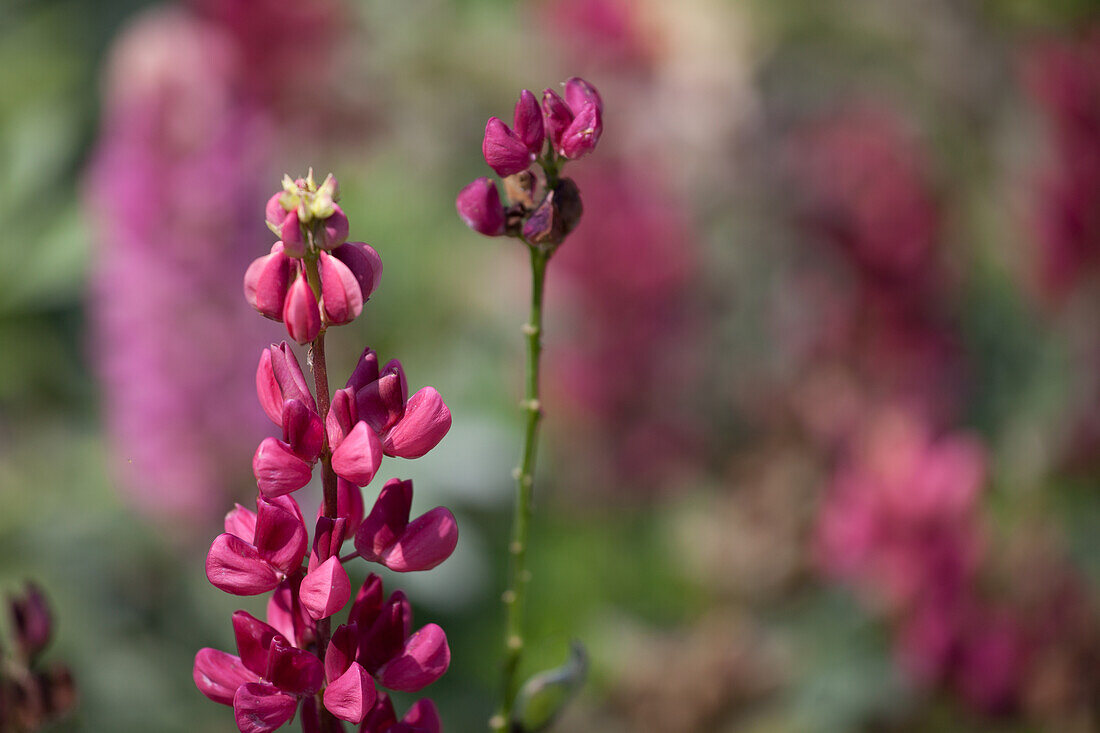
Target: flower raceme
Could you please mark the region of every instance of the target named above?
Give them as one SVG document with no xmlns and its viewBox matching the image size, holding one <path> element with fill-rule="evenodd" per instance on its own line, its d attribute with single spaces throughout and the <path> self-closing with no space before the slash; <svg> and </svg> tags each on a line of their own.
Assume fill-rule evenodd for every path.
<svg viewBox="0 0 1100 733">
<path fill-rule="evenodd" d="M 208 580 L 222 591 L 243 596 L 269 593 L 266 623 L 240 610 L 232 617 L 239 655 L 204 648 L 197 654 L 192 676 L 207 698 L 233 707 L 238 728 L 245 733 L 273 732 L 299 714 L 304 731 L 343 730 L 332 718 L 356 724 L 360 733 L 441 733 L 439 716 L 431 700 L 420 700 L 399 721 L 388 696 L 376 687 L 414 693 L 438 679 L 449 666 L 450 652 L 444 630 L 432 623 L 413 631 L 411 604 L 400 590 L 385 598 L 380 578 L 371 574 L 354 599 L 345 563 L 360 557 L 398 572 L 428 571 L 446 560 L 457 546 L 458 530 L 454 515 L 443 506 L 411 519 L 412 481 L 390 480 L 366 514 L 361 488 L 372 482 L 384 456 L 418 458 L 433 449 L 449 431 L 452 415 L 435 388 L 425 386 L 410 397 L 405 372 L 397 359 L 380 366 L 376 352 L 367 348 L 346 383 L 328 399 L 319 399 L 328 389 L 323 336 L 328 327 L 353 321 L 378 285 L 382 269 L 379 255 L 367 244 L 347 242 L 348 221 L 336 203 L 339 192 L 331 175 L 318 186 L 310 175 L 304 179 L 284 179 L 283 190 L 269 199 L 265 219 L 282 240 L 250 265 L 244 279 L 245 298 L 261 315 L 285 323 L 292 340 L 312 344 L 316 398 L 291 346 L 284 342 L 262 350 L 254 381 L 261 409 L 282 433 L 262 440 L 252 459 L 257 488 L 255 511 L 239 504 L 225 516 L 224 532 L 213 541 L 205 561 Z M 294 493 L 309 483 L 319 462 L 326 496 L 316 513 L 312 535 Z M 331 619 L 350 604 L 347 621 L 331 632 Z M 355 552 L 341 553 L 348 540 L 354 541 Z"/>
<path fill-rule="evenodd" d="M 456 209 L 468 227 L 487 236 L 509 235 L 520 236 L 530 243 L 556 248 L 579 220 L 582 211 L 579 194 L 571 179 L 559 179 L 558 172 L 566 161 L 580 159 L 595 149 L 602 134 L 603 103 L 596 89 L 585 80 L 573 76 L 564 85 L 565 98 L 550 89 L 544 90 L 541 103 L 530 90 L 523 90 L 516 105 L 511 128 L 497 117 L 491 117 L 486 124 L 482 147 L 484 160 L 504 181 L 512 205 L 504 207 L 495 183 L 488 178 L 478 178 L 462 189 L 456 198 Z M 540 182 L 530 171 L 532 163 L 538 163 L 544 174 Z"/>
</svg>

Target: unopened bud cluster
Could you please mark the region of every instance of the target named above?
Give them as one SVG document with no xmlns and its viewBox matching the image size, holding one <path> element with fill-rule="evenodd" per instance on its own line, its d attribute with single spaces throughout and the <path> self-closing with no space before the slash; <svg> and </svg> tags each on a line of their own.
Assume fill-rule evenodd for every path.
<svg viewBox="0 0 1100 733">
<path fill-rule="evenodd" d="M 269 733 L 299 715 L 304 731 L 345 730 L 333 718 L 352 723 L 360 733 L 440 733 L 440 722 L 432 701 L 421 700 L 399 721 L 388 695 L 375 687 L 413 693 L 438 679 L 450 665 L 450 650 L 443 629 L 432 623 L 413 631 L 411 603 L 399 590 L 385 597 L 381 579 L 372 573 L 354 596 L 345 563 L 360 557 L 397 572 L 426 571 L 445 561 L 455 549 L 459 532 L 453 514 L 443 506 L 411 518 L 412 481 L 393 479 L 384 485 L 368 514 L 361 490 L 374 479 L 384 456 L 418 458 L 434 448 L 451 428 L 451 413 L 434 387 L 424 387 L 410 397 L 402 364 L 394 359 L 380 367 L 375 351 L 365 349 L 344 386 L 330 395 L 314 394 L 291 346 L 284 342 L 262 350 L 255 379 L 259 405 L 281 432 L 260 442 L 252 460 L 257 489 L 255 511 L 239 504 L 225 516 L 225 532 L 214 539 L 206 560 L 207 578 L 218 589 L 240 596 L 270 593 L 265 622 L 241 610 L 232 616 L 238 655 L 208 648 L 198 651 L 193 668 L 194 683 L 210 700 L 232 706 L 242 733 Z M 336 181 L 330 176 L 318 187 L 310 177 L 284 181 L 283 190 L 269 199 L 265 218 L 281 240 L 247 269 L 244 288 L 247 299 L 262 315 L 284 322 L 292 338 L 300 343 L 313 342 L 325 328 L 354 320 L 377 285 L 383 268 L 376 252 L 364 243 L 347 243 L 348 223 L 338 204 Z M 310 482 L 320 462 L 326 498 L 310 519 L 292 495 Z M 322 339 L 313 343 L 316 389 L 328 391 Z M 351 603 L 346 622 L 330 633 L 330 619 Z M 341 549 L 350 539 L 355 550 L 345 555 Z"/>
<path fill-rule="evenodd" d="M 551 89 L 544 90 L 541 101 L 529 90 L 523 90 L 515 107 L 512 128 L 496 117 L 491 117 L 486 124 L 482 150 L 486 162 L 503 180 L 507 203 L 503 203 L 495 182 L 487 177 L 478 178 L 462 189 L 455 202 L 459 215 L 471 229 L 488 236 L 506 235 L 520 238 L 530 244 L 551 253 L 578 224 L 583 209 L 578 188 L 571 179 L 560 177 L 560 171 L 566 162 L 584 157 L 595 149 L 603 130 L 603 103 L 596 89 L 583 79 L 574 76 L 564 84 L 564 98 Z M 531 169 L 536 164 L 541 171 L 540 176 Z"/>
<path fill-rule="evenodd" d="M 268 255 L 256 259 L 247 270 L 244 282 L 245 297 L 252 307 L 267 318 L 285 323 L 289 336 L 301 345 L 313 341 L 324 326 L 348 324 L 357 317 L 377 285 L 381 274 L 381 261 L 374 249 L 361 242 L 347 242 L 349 228 L 348 219 L 338 204 L 339 194 L 337 181 L 330 175 L 318 186 L 311 173 L 304 179 L 284 178 L 282 191 L 271 196 L 266 207 L 266 224 L 279 238 Z M 316 283 L 309 280 L 312 266 L 317 270 Z"/>
<path fill-rule="evenodd" d="M 53 636 L 53 621 L 45 597 L 35 584 L 27 583 L 22 593 L 8 598 L 11 642 L 10 648 L 0 650 L 0 731 L 36 731 L 71 710 L 76 702 L 76 692 L 70 670 L 62 665 L 44 665 L 39 658 Z"/>
</svg>

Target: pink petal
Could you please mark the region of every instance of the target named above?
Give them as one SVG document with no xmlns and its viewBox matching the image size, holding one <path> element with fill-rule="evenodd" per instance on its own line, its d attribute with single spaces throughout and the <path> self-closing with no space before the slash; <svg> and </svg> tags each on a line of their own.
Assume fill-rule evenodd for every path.
<svg viewBox="0 0 1100 733">
<path fill-rule="evenodd" d="M 280 388 L 283 400 L 288 399 L 296 399 L 301 401 L 313 411 L 317 413 L 317 406 L 301 367 L 291 347 L 284 341 L 277 346 L 273 346 L 269 349 L 272 359 L 271 364 L 274 376 Z M 282 402 L 279 403 L 280 418 L 275 420 L 276 424 L 281 425 L 281 410 Z"/>
<path fill-rule="evenodd" d="M 335 391 L 326 420 L 326 428 L 329 446 L 330 450 L 335 450 L 358 421 L 358 417 L 354 394 L 352 388 L 343 388 Z"/>
<path fill-rule="evenodd" d="M 574 114 L 579 114 L 586 102 L 592 102 L 601 113 L 603 112 L 603 102 L 597 90 L 585 80 L 578 77 L 573 77 L 565 82 L 565 98 L 566 102 Z"/>
<path fill-rule="evenodd" d="M 346 520 L 342 518 L 333 518 L 325 516 L 319 516 L 316 522 L 313 545 L 308 564 L 308 571 L 312 572 L 319 564 L 334 556 L 339 556 L 344 541 L 346 537 Z"/>
<path fill-rule="evenodd" d="M 301 579 L 301 574 L 295 574 L 280 583 L 269 599 L 267 607 L 267 621 L 272 627 L 298 647 L 305 647 L 312 638 L 312 621 L 297 600 Z"/>
<path fill-rule="evenodd" d="M 407 381 L 400 362 L 396 359 L 388 362 L 378 379 L 362 387 L 356 394 L 356 407 L 359 418 L 370 426 L 374 431 L 381 433 L 394 425 L 404 414 L 408 397 Z"/>
<path fill-rule="evenodd" d="M 239 657 L 211 648 L 203 648 L 196 655 L 193 668 L 193 678 L 198 689 L 212 701 L 227 705 L 232 705 L 234 696 L 238 687 L 249 682 L 259 681 L 258 675 L 254 674 L 244 667 Z"/>
<path fill-rule="evenodd" d="M 306 279 L 304 274 L 296 278 L 288 290 L 283 309 L 283 317 L 288 333 L 293 340 L 300 344 L 305 344 L 314 340 L 317 336 L 322 325 L 318 301 Z"/>
<path fill-rule="evenodd" d="M 261 498 L 259 502 L 259 510 L 255 540 L 258 554 L 275 568 L 287 575 L 298 569 L 305 554 L 308 540 L 306 529 L 300 517 L 277 504 Z"/>
<path fill-rule="evenodd" d="M 441 733 L 442 729 L 441 722 L 437 708 L 430 699 L 424 698 L 413 704 L 403 718 L 401 722 L 421 730 L 425 733 Z"/>
<path fill-rule="evenodd" d="M 295 399 L 289 399 L 284 402 L 282 419 L 283 433 L 283 440 L 297 456 L 309 463 L 315 462 L 320 454 L 323 441 L 323 427 L 320 416 L 315 412 L 311 410 L 302 401 Z"/>
<path fill-rule="evenodd" d="M 480 177 L 465 186 L 456 196 L 456 210 L 465 224 L 475 231 L 487 236 L 497 236 L 504 233 L 505 225 L 505 212 L 495 182 L 486 177 Z"/>
<path fill-rule="evenodd" d="M 377 288 L 379 284 L 382 272 L 382 262 L 377 252 L 367 244 L 359 242 L 351 242 L 338 246 L 331 254 L 343 262 L 352 272 L 360 286 L 362 302 L 366 302 Z"/>
<path fill-rule="evenodd" d="M 277 729 L 292 719 L 297 707 L 297 697 L 288 694 L 271 685 L 257 682 L 243 685 L 237 690 L 233 703 L 236 722 L 241 733 L 269 733 Z"/>
<path fill-rule="evenodd" d="M 359 282 L 351 271 L 340 259 L 321 253 L 319 265 L 322 288 L 322 304 L 327 321 L 337 325 L 351 322 L 360 315 L 363 305 L 362 291 Z"/>
<path fill-rule="evenodd" d="M 377 355 L 373 350 L 368 347 L 363 352 L 345 386 L 356 392 L 364 386 L 378 379 L 380 375 Z"/>
<path fill-rule="evenodd" d="M 384 595 L 382 580 L 372 572 L 366 579 L 357 594 L 349 614 L 349 623 L 356 624 L 360 630 L 368 630 L 377 618 L 383 605 Z"/>
<path fill-rule="evenodd" d="M 324 664 L 326 681 L 331 682 L 345 673 L 358 654 L 359 637 L 358 627 L 353 623 L 339 626 L 332 635 L 326 652 Z"/>
<path fill-rule="evenodd" d="M 457 523 L 452 513 L 446 507 L 437 507 L 412 521 L 397 542 L 383 552 L 381 562 L 390 569 L 399 572 L 424 571 L 436 567 L 452 554 L 457 544 L 458 535 Z"/>
<path fill-rule="evenodd" d="M 428 624 L 408 638 L 400 655 L 392 659 L 378 671 L 379 682 L 388 689 L 410 692 L 415 692 L 437 680 L 446 672 L 450 662 L 450 653 L 445 634 L 437 624 Z"/>
<path fill-rule="evenodd" d="M 412 614 L 411 606 L 403 593 L 399 591 L 392 594 L 369 629 L 360 633 L 359 662 L 374 675 L 387 662 L 401 653 L 411 630 Z"/>
<path fill-rule="evenodd" d="M 310 482 L 312 475 L 312 466 L 293 453 L 289 445 L 269 436 L 260 443 L 253 458 L 253 471 L 260 491 L 267 497 L 278 497 L 301 488 Z"/>
<path fill-rule="evenodd" d="M 262 559 L 252 545 L 231 534 L 222 534 L 217 537 L 212 544 L 206 560 L 206 574 L 212 585 L 226 592 L 238 595 L 254 595 L 274 589 L 279 583 L 278 573 Z"/>
<path fill-rule="evenodd" d="M 285 637 L 277 636 L 272 640 L 268 672 L 265 676 L 273 684 L 281 690 L 297 695 L 312 695 L 323 685 L 323 668 L 319 659 L 312 653 L 293 647 Z"/>
<path fill-rule="evenodd" d="M 282 425 L 283 393 L 276 378 L 273 366 L 272 349 L 264 349 L 261 353 L 256 375 L 256 385 L 258 398 L 265 413 L 270 419 L 278 425 Z"/>
<path fill-rule="evenodd" d="M 337 474 L 358 486 L 364 486 L 370 483 L 380 466 L 383 454 L 382 445 L 376 433 L 364 422 L 359 422 L 346 437 L 332 455 L 332 467 Z"/>
<path fill-rule="evenodd" d="M 586 102 L 573 121 L 563 133 L 560 150 L 561 154 L 570 159 L 577 159 L 586 155 L 594 150 L 602 133 L 602 117 L 594 102 Z"/>
<path fill-rule="evenodd" d="M 235 504 L 235 508 L 225 515 L 224 528 L 226 533 L 234 535 L 248 543 L 253 545 L 257 520 L 257 514 L 239 504 Z"/>
<path fill-rule="evenodd" d="M 232 617 L 232 622 L 238 653 L 242 662 L 245 667 L 260 677 L 265 677 L 268 673 L 270 648 L 274 639 L 280 636 L 276 629 L 242 610 L 237 610 Z"/>
<path fill-rule="evenodd" d="M 376 692 L 373 679 L 360 664 L 353 662 L 344 674 L 328 685 L 323 696 L 325 707 L 338 718 L 357 724 L 363 721 L 374 705 L 376 698 Z"/>
<path fill-rule="evenodd" d="M 349 232 L 349 222 L 346 215 L 338 205 L 333 205 L 334 211 L 328 218 L 324 219 L 318 232 L 316 240 L 318 246 L 325 250 L 331 250 L 345 242 Z"/>
<path fill-rule="evenodd" d="M 355 546 L 360 555 L 366 560 L 372 562 L 381 562 L 383 555 L 403 534 L 408 524 L 413 493 L 411 481 L 391 479 L 382 489 L 370 513 L 364 520 L 355 536 Z"/>
<path fill-rule="evenodd" d="M 524 171 L 529 167 L 535 156 L 528 149 L 522 140 L 499 119 L 491 116 L 486 125 L 482 148 L 484 157 L 489 166 L 499 175 L 503 177 Z"/>
<path fill-rule="evenodd" d="M 424 455 L 438 444 L 449 430 L 451 423 L 451 414 L 437 390 L 429 386 L 418 391 L 407 403 L 404 417 L 391 428 L 383 441 L 383 449 L 386 454 L 406 458 L 416 458 Z"/>
<path fill-rule="evenodd" d="M 338 557 L 331 557 L 303 578 L 300 590 L 300 599 L 303 606 L 314 620 L 318 620 L 329 617 L 344 607 L 350 598 L 350 581 Z"/>
<path fill-rule="evenodd" d="M 379 733 L 388 732 L 396 722 L 396 716 L 392 702 L 385 692 L 377 692 L 375 704 L 361 724 L 360 733 Z"/>
<path fill-rule="evenodd" d="M 247 269 L 244 279 L 244 292 L 246 300 L 257 312 L 272 320 L 281 321 L 283 305 L 289 284 L 292 268 L 291 260 L 282 252 L 278 251 L 256 259 Z"/>
<path fill-rule="evenodd" d="M 542 113 L 539 103 L 533 93 L 525 89 L 521 93 L 514 112 L 514 129 L 516 134 L 526 147 L 528 151 L 536 156 L 540 154 L 545 137 Z"/>
<path fill-rule="evenodd" d="M 543 94 L 542 105 L 546 133 L 555 152 L 560 151 L 563 133 L 573 121 L 574 115 L 565 101 L 551 89 L 546 89 Z"/>
</svg>

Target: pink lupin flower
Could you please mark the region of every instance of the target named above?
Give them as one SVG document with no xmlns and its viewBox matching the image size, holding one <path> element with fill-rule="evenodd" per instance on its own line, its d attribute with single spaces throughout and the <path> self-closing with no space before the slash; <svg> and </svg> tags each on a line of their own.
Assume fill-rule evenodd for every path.
<svg viewBox="0 0 1100 733">
<path fill-rule="evenodd" d="M 602 115 L 595 101 L 586 101 L 576 115 L 571 123 L 562 133 L 559 152 L 565 157 L 571 159 L 581 158 L 594 150 L 602 133 Z"/>
<path fill-rule="evenodd" d="M 322 291 L 321 308 L 325 321 L 334 325 L 348 324 L 360 315 L 363 305 L 363 292 L 359 281 L 349 267 L 340 260 L 325 253 L 321 253 L 319 261 L 319 270 Z"/>
<path fill-rule="evenodd" d="M 364 486 L 370 483 L 381 464 L 383 447 L 378 435 L 365 422 L 358 422 L 335 450 L 332 457 L 332 466 L 337 475 L 359 486 Z"/>
<path fill-rule="evenodd" d="M 442 730 L 438 713 L 433 703 L 428 699 L 421 699 L 414 704 L 398 723 L 392 702 L 385 693 L 379 693 L 374 706 L 361 724 L 360 733 L 441 733 Z"/>
<path fill-rule="evenodd" d="M 367 244 L 360 242 L 346 242 L 333 249 L 331 255 L 342 262 L 353 274 L 360 286 L 362 303 L 366 303 L 379 284 L 382 273 L 382 264 L 381 259 L 375 250 Z"/>
<path fill-rule="evenodd" d="M 486 124 L 482 147 L 484 157 L 488 165 L 499 175 L 503 177 L 526 170 L 535 159 L 535 154 L 530 151 L 525 143 L 519 136 L 497 117 L 491 117 Z"/>
<path fill-rule="evenodd" d="M 236 595 L 254 595 L 275 589 L 288 575 L 298 570 L 306 551 L 307 533 L 297 504 L 290 496 L 271 499 L 257 497 L 258 512 L 254 514 L 239 505 L 227 515 L 225 522 L 226 532 L 218 536 L 211 545 L 206 562 L 206 573 L 211 584 L 226 592 Z"/>
<path fill-rule="evenodd" d="M 291 348 L 285 341 L 277 345 L 273 345 L 263 351 L 257 368 L 256 380 L 257 394 L 263 410 L 276 425 L 282 425 L 284 404 L 286 400 L 297 400 L 303 403 L 313 412 L 317 411 L 316 403 L 298 361 Z"/>
<path fill-rule="evenodd" d="M 314 620 L 327 618 L 344 607 L 350 598 L 351 588 L 349 579 L 339 559 L 339 552 L 346 535 L 346 520 L 340 518 L 334 519 L 322 516 L 317 521 L 313 549 L 309 560 L 307 573 L 303 579 L 299 591 L 300 602 Z"/>
<path fill-rule="evenodd" d="M 317 299 L 304 274 L 299 274 L 290 287 L 288 291 L 283 310 L 283 319 L 286 325 L 288 333 L 298 344 L 305 344 L 311 342 L 317 337 L 321 327 L 321 316 Z"/>
<path fill-rule="evenodd" d="M 468 227 L 486 236 L 498 236 L 504 234 L 505 224 L 505 212 L 495 183 L 486 177 L 480 177 L 464 187 L 459 193 L 456 199 L 456 208 L 461 218 Z"/>
<path fill-rule="evenodd" d="M 239 657 L 207 647 L 197 653 L 193 668 L 193 678 L 200 691 L 214 702 L 233 706 L 239 729 L 244 733 L 270 733 L 294 717 L 300 697 L 313 695 L 320 689 L 324 679 L 324 673 L 320 662 L 314 655 L 295 647 L 272 627 L 243 611 L 238 611 L 232 616 Z"/>
<path fill-rule="evenodd" d="M 578 115 L 587 103 L 592 102 L 602 115 L 603 109 L 603 102 L 597 90 L 588 82 L 578 77 L 571 77 L 565 84 L 565 101 L 574 114 Z"/>
<path fill-rule="evenodd" d="M 270 253 L 253 261 L 246 272 L 244 280 L 244 293 L 247 301 L 252 307 L 267 318 L 281 322 L 283 317 L 283 308 L 292 273 L 297 270 L 290 258 L 284 253 L 282 242 L 276 242 L 272 247 Z"/>
<path fill-rule="evenodd" d="M 322 221 L 317 231 L 315 242 L 322 250 L 330 251 L 344 244 L 347 240 L 349 232 L 349 221 L 339 205 L 333 204 L 333 213 Z"/>
<path fill-rule="evenodd" d="M 459 529 L 452 513 L 446 507 L 437 507 L 409 522 L 413 492 L 412 481 L 391 479 L 383 488 L 371 512 L 362 523 L 355 537 L 355 545 L 360 556 L 369 561 L 379 563 L 397 572 L 424 571 L 437 566 L 452 554 L 457 544 Z"/>
</svg>

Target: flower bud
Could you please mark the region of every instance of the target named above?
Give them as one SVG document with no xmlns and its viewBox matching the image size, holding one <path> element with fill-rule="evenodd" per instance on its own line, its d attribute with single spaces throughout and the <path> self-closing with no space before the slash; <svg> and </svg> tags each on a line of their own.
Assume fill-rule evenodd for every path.
<svg viewBox="0 0 1100 733">
<path fill-rule="evenodd" d="M 407 381 L 400 362 L 395 359 L 387 363 L 378 379 L 359 390 L 356 394 L 356 408 L 359 419 L 365 422 L 376 432 L 380 434 L 394 426 L 404 415 L 408 398 Z"/>
<path fill-rule="evenodd" d="M 315 340 L 321 328 L 321 318 L 318 302 L 311 288 L 304 275 L 299 275 L 289 289 L 284 303 L 283 318 L 290 337 L 300 344 L 305 344 Z"/>
<path fill-rule="evenodd" d="M 456 199 L 456 209 L 466 225 L 475 231 L 487 236 L 497 236 L 504 233 L 505 215 L 495 183 L 486 177 L 480 177 L 464 187 L 459 193 Z"/>
<path fill-rule="evenodd" d="M 263 350 L 257 369 L 256 382 L 258 398 L 265 412 L 276 425 L 282 425 L 284 402 L 289 399 L 299 400 L 313 412 L 317 412 L 316 403 L 295 355 L 286 341 Z"/>
<path fill-rule="evenodd" d="M 525 89 L 521 93 L 516 105 L 514 115 L 514 129 L 516 134 L 531 154 L 537 157 L 541 152 L 545 136 L 542 114 L 539 104 L 533 93 Z"/>
<path fill-rule="evenodd" d="M 297 258 L 303 258 L 306 252 L 305 245 L 305 241 L 303 237 L 297 211 L 291 211 L 287 215 L 282 224 L 279 231 L 280 238 L 283 243 L 285 253 L 290 257 Z"/>
<path fill-rule="evenodd" d="M 377 252 L 367 244 L 359 242 L 343 243 L 332 251 L 332 255 L 345 264 L 355 277 L 360 287 L 362 300 L 365 304 L 379 284 L 382 272 L 382 262 Z"/>
<path fill-rule="evenodd" d="M 356 392 L 363 387 L 379 378 L 378 358 L 376 353 L 372 348 L 365 348 L 356 365 L 345 386 L 352 389 Z"/>
<path fill-rule="evenodd" d="M 288 213 L 282 204 L 284 193 L 280 191 L 272 195 L 267 202 L 265 209 L 265 220 L 270 229 L 277 235 L 280 234 L 282 225 Z"/>
<path fill-rule="evenodd" d="M 325 253 L 321 253 L 319 263 L 322 295 L 321 306 L 326 321 L 334 326 L 349 323 L 361 314 L 363 303 L 361 286 L 352 271 L 340 260 Z"/>
<path fill-rule="evenodd" d="M 282 310 L 294 265 L 285 254 L 281 243 L 276 243 L 269 254 L 256 259 L 249 265 L 244 278 L 244 294 L 248 303 L 263 316 L 276 321 L 282 321 Z"/>
<path fill-rule="evenodd" d="M 563 156 L 570 159 L 578 159 L 594 150 L 602 133 L 602 116 L 595 102 L 586 101 L 570 125 L 562 134 L 560 151 Z"/>
<path fill-rule="evenodd" d="M 579 114 L 585 103 L 591 101 L 602 115 L 603 110 L 603 102 L 596 89 L 586 81 L 578 77 L 571 77 L 565 84 L 565 100 L 574 114 Z"/>
<path fill-rule="evenodd" d="M 48 606 L 44 596 L 35 584 L 26 582 L 23 595 L 9 598 L 9 608 L 14 639 L 22 655 L 29 660 L 38 654 L 47 644 L 51 636 L 52 622 Z"/>
<path fill-rule="evenodd" d="M 482 148 L 484 157 L 489 166 L 499 175 L 503 177 L 527 169 L 535 157 L 517 134 L 508 128 L 499 118 L 491 117 L 486 125 Z"/>
<path fill-rule="evenodd" d="M 297 456 L 308 462 L 313 463 L 318 459 L 322 446 L 323 428 L 319 415 L 310 409 L 301 401 L 294 399 L 289 399 L 284 403 L 283 414 L 283 439 Z"/>
<path fill-rule="evenodd" d="M 321 223 L 316 232 L 315 239 L 316 245 L 323 250 L 330 251 L 346 242 L 349 232 L 349 223 L 347 217 L 338 205 L 332 204 L 332 213 L 327 217 L 321 219 Z"/>
<path fill-rule="evenodd" d="M 277 497 L 302 488 L 310 481 L 312 474 L 312 467 L 310 463 L 297 456 L 288 444 L 270 437 L 263 440 L 258 447 L 253 459 L 253 468 L 258 487 L 266 497 Z"/>
<path fill-rule="evenodd" d="M 542 109 L 545 120 L 545 131 L 553 149 L 556 153 L 560 153 L 563 133 L 573 121 L 574 115 L 564 100 L 551 89 L 546 89 L 543 94 Z"/>
</svg>

